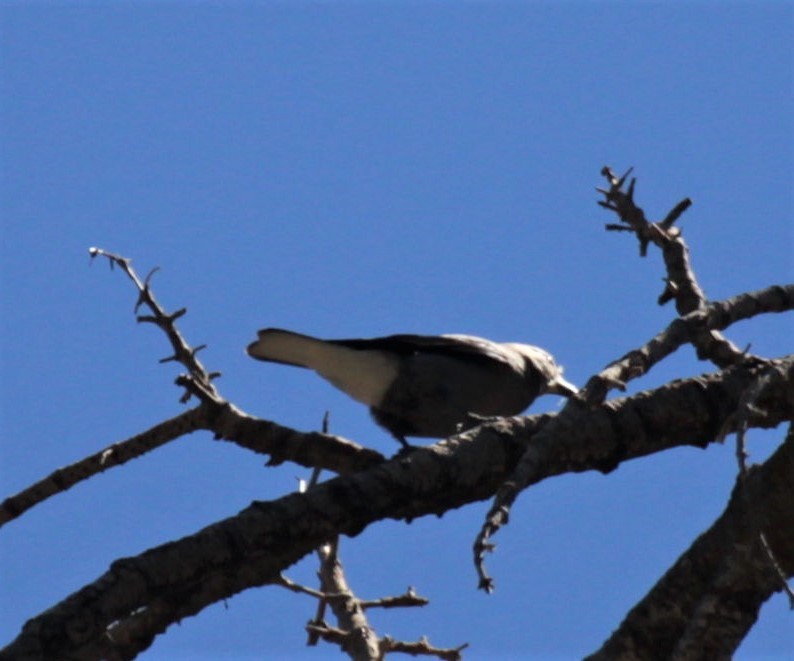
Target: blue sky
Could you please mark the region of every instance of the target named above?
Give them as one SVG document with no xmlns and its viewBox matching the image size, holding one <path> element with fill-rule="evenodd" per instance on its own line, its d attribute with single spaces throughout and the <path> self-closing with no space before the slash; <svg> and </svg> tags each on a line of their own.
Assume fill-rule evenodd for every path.
<svg viewBox="0 0 794 661">
<path fill-rule="evenodd" d="M 664 273 L 657 253 L 640 260 L 633 239 L 602 230 L 613 219 L 595 204 L 601 166 L 636 167 L 638 201 L 652 219 L 661 217 L 685 195 L 696 202 L 681 221 L 701 285 L 715 299 L 792 280 L 794 262 L 792 177 L 794 170 L 793 3 L 397 2 L 295 2 L 5 3 L 0 10 L 0 155 L 2 415 L 0 422 L 0 496 L 16 492 L 52 471 L 181 412 L 162 334 L 134 322 L 132 285 L 101 263 L 89 264 L 88 247 L 96 246 L 131 257 L 142 274 L 159 265 L 154 292 L 167 309 L 189 308 L 179 327 L 193 344 L 209 344 L 201 359 L 224 374 L 218 384 L 223 395 L 248 412 L 303 430 L 315 429 L 328 409 L 333 432 L 389 453 L 397 448 L 363 409 L 308 372 L 256 363 L 242 353 L 259 327 L 278 326 L 328 337 L 374 336 L 398 332 L 460 332 L 538 344 L 553 352 L 576 384 L 661 330 L 675 311 L 655 305 Z M 550 479 L 522 495 L 489 563 L 498 590 L 490 597 L 477 592 L 470 550 L 488 503 L 407 524 L 386 521 L 341 544 L 350 582 L 363 597 L 398 594 L 411 584 L 432 602 L 425 610 L 372 613 L 377 632 L 451 647 L 469 641 L 468 659 L 569 659 L 594 651 L 663 572 L 722 511 L 736 475 L 730 443 L 701 450 L 683 449 L 625 464 L 611 475 L 587 474 Z M 0 531 L 0 643 L 14 638 L 23 622 L 103 573 L 111 561 L 188 534 L 251 503 L 290 492 L 305 473 L 297 467 L 265 468 L 261 457 L 197 434 L 91 480 L 41 505 Z M 169 659 L 330 658 L 336 650 L 304 648 L 303 626 L 315 611 L 311 600 L 271 588 L 244 593 L 170 629 L 142 658 L 153 661 Z M 767 604 L 737 659 L 783 659 L 794 648 L 794 630 L 785 600 L 780 595 Z M 775 316 L 731 328 L 729 338 L 769 357 L 791 352 L 792 317 Z M 634 385 L 633 392 L 710 369 L 684 349 Z M 781 430 L 748 436 L 753 460 L 763 460 L 783 436 Z M 288 571 L 294 580 L 315 581 L 310 559 Z M 560 402 L 545 396 L 530 411 L 553 410 Z"/>
</svg>

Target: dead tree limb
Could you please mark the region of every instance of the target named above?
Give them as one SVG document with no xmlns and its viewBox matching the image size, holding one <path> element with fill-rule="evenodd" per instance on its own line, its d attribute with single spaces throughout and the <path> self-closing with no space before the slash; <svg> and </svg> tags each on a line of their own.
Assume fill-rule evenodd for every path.
<svg viewBox="0 0 794 661">
<path fill-rule="evenodd" d="M 633 607 L 619 627 L 597 652 L 587 658 L 591 661 L 655 658 L 704 660 L 730 658 L 756 620 L 761 606 L 771 595 L 782 589 L 779 577 L 770 564 L 757 534 L 760 526 L 770 531 L 770 543 L 787 576 L 794 574 L 794 433 L 791 426 L 786 440 L 763 465 L 750 467 L 746 479 L 739 479 L 725 511 L 707 531 L 703 533 L 639 603 Z"/>
<path fill-rule="evenodd" d="M 184 538 L 117 562 L 101 577 L 27 623 L 18 637 L 0 655 L 0 659 L 46 658 L 56 653 L 86 659 L 105 659 L 116 648 L 107 633 L 130 617 L 151 616 L 147 640 L 152 640 L 168 626 L 246 588 L 275 583 L 283 570 L 337 534 L 355 536 L 372 523 L 385 518 L 408 520 L 492 497 L 529 448 L 539 460 L 532 475 L 533 483 L 559 473 L 595 470 L 680 445 L 704 446 L 715 441 L 749 385 L 757 376 L 759 366 L 740 365 L 722 372 L 680 381 L 628 398 L 611 400 L 593 411 L 582 407 L 571 418 L 571 427 L 538 444 L 542 430 L 552 422 L 554 414 L 497 421 L 348 476 L 328 480 L 301 494 L 292 494 L 271 502 L 255 502 L 241 513 Z M 794 418 L 794 355 L 772 362 L 782 374 L 766 391 L 760 404 L 765 413 L 748 419 L 751 426 L 769 428 Z M 785 555 L 779 558 L 786 568 L 793 559 Z"/>
</svg>

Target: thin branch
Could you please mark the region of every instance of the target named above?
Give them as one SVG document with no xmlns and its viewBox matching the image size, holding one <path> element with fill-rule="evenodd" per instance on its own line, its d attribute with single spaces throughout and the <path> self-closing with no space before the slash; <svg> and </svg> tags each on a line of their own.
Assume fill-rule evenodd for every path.
<svg viewBox="0 0 794 661">
<path fill-rule="evenodd" d="M 326 593 L 338 593 L 346 596 L 342 598 L 327 601 L 337 620 L 341 631 L 347 632 L 346 636 L 338 640 L 342 648 L 354 659 L 378 659 L 378 636 L 369 624 L 359 599 L 354 595 L 347 582 L 342 564 L 338 556 L 338 537 L 335 542 L 321 546 L 318 550 L 321 560 L 320 575 L 322 591 Z M 309 625 L 321 626 L 322 619 Z M 306 627 L 311 636 L 317 630 Z"/>
<path fill-rule="evenodd" d="M 688 249 L 677 229 L 672 226 L 692 203 L 688 198 L 678 203 L 658 225 L 647 221 L 643 210 L 633 202 L 636 179 L 632 179 L 626 192 L 622 188 L 631 171 L 619 178 L 606 166 L 602 171 L 609 183 L 609 189 L 598 189 L 606 198 L 600 205 L 617 214 L 623 225 L 607 225 L 608 230 L 632 230 L 640 242 L 640 254 L 644 257 L 651 242 L 661 248 L 667 272 L 666 287 L 659 299 L 660 304 L 674 299 L 680 317 L 643 347 L 628 354 L 591 379 L 577 399 L 592 407 L 603 403 L 609 390 L 613 388 L 624 390 L 627 382 L 648 372 L 652 366 L 683 344 L 689 342 L 695 346 L 699 358 L 707 358 L 721 368 L 745 362 L 763 362 L 759 358 L 746 355 L 716 331 L 741 318 L 747 318 L 761 312 L 791 309 L 794 298 L 794 286 L 774 287 L 709 306 L 690 266 Z M 494 533 L 507 523 L 512 505 L 519 493 L 547 471 L 539 444 L 528 448 L 517 469 L 499 491 L 475 541 L 473 550 L 480 588 L 488 592 L 493 591 L 493 581 L 485 570 L 484 557 L 495 548 L 491 540 Z M 556 420 L 540 435 L 561 436 L 566 416 L 579 402 L 570 400 Z M 740 435 L 740 453 L 744 452 Z"/>
<path fill-rule="evenodd" d="M 415 642 L 408 642 L 395 640 L 387 636 L 378 641 L 378 654 L 375 658 L 379 661 L 389 652 L 399 652 L 413 656 L 429 656 L 448 661 L 462 661 L 462 651 L 468 647 L 468 642 L 456 648 L 437 648 L 431 645 L 427 639 L 423 638 Z M 348 631 L 322 623 L 309 623 L 306 628 L 309 633 L 330 643 L 338 645 L 344 650 L 348 649 L 353 646 L 361 632 Z"/>
<path fill-rule="evenodd" d="M 663 230 L 669 230 L 678 219 L 692 204 L 692 199 L 686 198 L 678 203 L 667 215 L 663 221 L 661 221 L 660 226 Z"/>
<path fill-rule="evenodd" d="M 217 403 L 225 402 L 211 381 L 220 376 L 220 372 L 209 372 L 198 359 L 197 354 L 205 345 L 194 348 L 187 343 L 175 325 L 175 321 L 186 313 L 187 309 L 183 308 L 171 314 L 166 313 L 155 298 L 150 285 L 152 277 L 158 268 L 153 269 L 142 281 L 132 267 L 130 259 L 92 246 L 89 250 L 90 258 L 103 257 L 109 260 L 110 266 L 119 266 L 133 283 L 138 291 L 138 298 L 135 308 L 136 315 L 141 306 L 146 306 L 153 315 L 138 315 L 137 319 L 139 323 L 153 323 L 165 333 L 172 347 L 174 353 L 159 362 L 180 362 L 188 371 L 188 375 L 184 375 L 176 382 L 187 389 L 181 400 L 185 403 L 191 394 L 203 401 L 213 401 Z"/>
<path fill-rule="evenodd" d="M 402 595 L 374 600 L 363 600 L 355 596 L 347 582 L 339 556 L 339 537 L 335 536 L 331 541 L 320 546 L 316 551 L 320 564 L 318 573 L 322 591 L 311 591 L 318 599 L 317 610 L 315 616 L 307 628 L 308 636 L 307 645 L 312 646 L 316 645 L 325 627 L 325 617 L 326 607 L 330 604 L 342 630 L 363 632 L 363 642 L 357 638 L 345 638 L 342 647 L 350 652 L 356 659 L 355 650 L 364 658 L 374 650 L 371 645 L 372 639 L 378 642 L 382 656 L 384 652 L 384 640 L 395 642 L 388 638 L 378 641 L 377 637 L 365 618 L 364 613 L 369 608 L 391 608 L 423 606 L 430 602 L 426 599 L 418 596 L 412 586 Z M 301 484 L 300 492 L 304 493 L 318 484 L 321 471 L 315 467 L 308 484 Z M 329 413 L 325 412 L 322 429 L 327 435 L 329 428 Z M 309 593 L 308 588 L 291 584 L 290 589 Z M 353 640 L 357 641 L 349 648 L 345 646 Z M 394 644 L 410 646 L 411 642 Z"/>
<path fill-rule="evenodd" d="M 153 315 L 137 317 L 139 321 L 154 323 L 165 332 L 174 351 L 173 355 L 162 360 L 178 362 L 187 368 L 189 373 L 178 377 L 175 382 L 186 389 L 181 401 L 185 402 L 193 394 L 211 408 L 207 428 L 215 433 L 216 439 L 231 441 L 249 449 L 272 456 L 267 465 L 274 466 L 289 460 L 305 466 L 326 468 L 342 474 L 383 461 L 383 455 L 373 450 L 369 450 L 339 437 L 325 434 L 299 432 L 266 420 L 262 420 L 249 416 L 222 398 L 212 383 L 220 372 L 208 372 L 196 356 L 205 345 L 193 348 L 184 340 L 174 322 L 186 313 L 185 307 L 171 314 L 166 313 L 156 300 L 150 286 L 152 277 L 158 269 L 153 269 L 142 282 L 132 267 L 130 259 L 96 248 L 90 248 L 89 253 L 92 258 L 101 257 L 107 258 L 111 267 L 119 266 L 134 284 L 140 294 L 134 310 L 144 305 L 152 311 Z"/>
<path fill-rule="evenodd" d="M 610 389 L 625 390 L 626 384 L 631 380 L 647 374 L 653 366 L 685 344 L 693 342 L 706 331 L 724 329 L 737 322 L 765 313 L 777 313 L 794 309 L 794 284 L 781 286 L 772 286 L 763 290 L 743 294 L 727 300 L 712 303 L 683 317 L 676 318 L 667 328 L 641 347 L 630 352 L 590 379 L 578 396 L 590 407 L 603 403 Z"/>
<path fill-rule="evenodd" d="M 758 376 L 756 381 L 748 387 L 735 412 L 726 422 L 720 433 L 720 441 L 724 438 L 728 430 L 733 426 L 736 434 L 736 454 L 738 466 L 738 479 L 741 484 L 745 483 L 749 476 L 747 461 L 749 455 L 746 448 L 746 433 L 750 425 L 750 418 L 757 418 L 765 413 L 758 404 L 767 389 L 771 387 L 774 380 L 783 378 L 782 374 L 773 366 Z M 756 529 L 760 541 L 770 565 L 778 576 L 782 588 L 788 597 L 790 608 L 794 609 L 794 590 L 789 584 L 781 565 L 769 543 L 763 526 L 757 523 L 758 517 L 753 516 L 752 507 L 747 490 L 743 488 L 742 492 L 747 500 L 748 517 Z M 789 427 L 789 435 L 785 441 L 794 445 L 794 423 Z"/>
<path fill-rule="evenodd" d="M 91 455 L 68 466 L 62 467 L 20 492 L 5 499 L 0 506 L 0 526 L 14 519 L 33 507 L 50 498 L 67 490 L 73 486 L 113 467 L 119 466 L 182 436 L 207 427 L 209 412 L 203 404 L 163 422 L 148 430 L 123 441 L 115 443 Z"/>
<path fill-rule="evenodd" d="M 628 191 L 622 190 L 627 174 L 619 179 L 609 167 L 603 167 L 602 173 L 610 184 L 609 190 L 599 189 L 607 200 L 606 208 L 616 213 L 624 225 L 635 233 L 640 243 L 640 254 L 646 256 L 648 244 L 652 243 L 661 249 L 666 269 L 666 287 L 658 300 L 661 305 L 673 299 L 680 317 L 706 306 L 707 299 L 696 278 L 689 260 L 689 252 L 679 230 L 672 225 L 692 203 L 688 198 L 681 201 L 670 211 L 661 223 L 653 223 L 648 221 L 643 210 L 636 205 L 633 198 L 635 179 L 631 181 Z M 706 330 L 696 336 L 694 342 L 699 358 L 709 360 L 722 369 L 748 359 L 748 355 L 717 332 Z"/>
<path fill-rule="evenodd" d="M 347 644 L 351 637 L 353 632 L 330 626 L 324 622 L 309 622 L 306 626 L 307 633 L 319 640 L 321 638 L 327 642 L 338 645 L 342 648 Z"/>
<path fill-rule="evenodd" d="M 381 454 L 340 437 L 316 432 L 305 433 L 248 415 L 229 404 L 222 405 L 205 401 L 199 405 L 126 440 L 120 441 L 70 465 L 63 467 L 0 503 L 0 527 L 37 505 L 102 472 L 125 463 L 185 435 L 201 430 L 213 431 L 216 440 L 227 441 L 260 454 L 269 455 L 267 466 L 275 466 L 287 461 L 311 468 L 325 468 L 341 475 L 353 473 L 386 461 Z"/>
<path fill-rule="evenodd" d="M 410 607 L 422 607 L 429 604 L 429 600 L 416 594 L 415 589 L 409 586 L 406 592 L 401 595 L 390 597 L 386 597 L 376 600 L 361 600 L 361 605 L 365 610 L 375 608 L 382 608 L 384 609 Z"/>
<path fill-rule="evenodd" d="M 492 538 L 508 521 L 511 508 L 519 494 L 531 485 L 559 472 L 558 459 L 565 456 L 566 470 L 575 471 L 597 469 L 608 473 L 630 457 L 644 456 L 652 419 L 656 420 L 665 408 L 648 393 L 639 393 L 630 399 L 609 401 L 595 409 L 589 409 L 581 402 L 571 399 L 560 412 L 537 430 L 517 464 L 500 487 L 473 546 L 475 567 L 479 575 L 479 588 L 491 593 L 494 583 L 485 568 L 485 556 L 494 549 Z M 673 383 L 656 390 L 655 394 L 678 391 L 682 396 L 674 403 L 670 401 L 669 415 L 664 424 L 682 423 L 686 420 L 691 444 L 703 447 L 713 440 L 735 409 L 747 386 L 755 381 L 760 371 L 771 366 L 779 369 L 782 378 L 773 382 L 765 393 L 765 414 L 750 417 L 754 426 L 771 424 L 770 412 L 780 422 L 780 412 L 791 406 L 788 394 L 794 386 L 794 355 L 764 364 L 741 366 L 719 373 L 726 377 L 745 373 L 749 378 L 733 397 L 725 397 L 725 391 L 708 396 L 701 388 L 687 388 L 687 395 L 677 389 L 682 382 Z M 705 416 L 711 419 L 710 438 L 702 445 L 697 443 L 694 433 L 694 409 L 701 406 Z M 615 415 L 625 402 L 636 402 L 635 418 Z M 703 385 L 715 375 L 708 375 L 689 382 L 702 381 Z M 714 411 L 722 411 L 722 418 L 714 419 Z M 612 441 L 602 446 L 603 437 L 611 437 Z M 582 434 L 591 436 L 589 441 L 583 441 Z M 662 433 L 672 432 L 672 426 Z M 792 415 L 781 420 L 793 419 Z"/>
<path fill-rule="evenodd" d="M 338 549 L 338 535 L 332 541 L 317 549 L 316 554 L 320 562 L 321 568 L 318 575 L 322 583 L 324 572 L 322 566 L 325 561 L 330 557 L 336 557 Z M 328 601 L 327 599 L 320 599 L 317 604 L 315 615 L 312 622 L 319 625 L 324 622 Z M 319 635 L 316 631 L 308 630 L 307 646 L 316 646 L 319 640 Z M 319 481 L 321 470 L 320 468 L 314 468 L 308 484 L 308 488 L 315 486 Z M 328 433 L 329 429 L 330 415 L 329 411 L 326 411 L 323 418 L 322 425 L 322 429 L 323 433 Z"/>
<path fill-rule="evenodd" d="M 293 581 L 281 573 L 278 578 L 274 582 L 275 585 L 280 586 L 295 593 L 307 595 L 315 598 L 323 602 L 337 600 L 344 600 L 349 596 L 342 593 L 328 593 L 308 587 Z"/>
<path fill-rule="evenodd" d="M 383 656 L 390 652 L 399 652 L 415 656 L 430 656 L 438 658 L 444 661 L 461 661 L 462 657 L 462 651 L 468 647 L 468 642 L 456 648 L 437 648 L 431 645 L 425 637 L 415 642 L 404 642 L 395 640 L 389 637 L 384 637 L 380 642 L 380 649 Z"/>
<path fill-rule="evenodd" d="M 790 609 L 794 611 L 794 590 L 788 582 L 787 577 L 770 544 L 766 533 L 762 531 L 759 534 L 759 539 L 762 545 L 765 554 L 771 565 L 778 577 L 782 589 L 787 595 Z"/>
</svg>

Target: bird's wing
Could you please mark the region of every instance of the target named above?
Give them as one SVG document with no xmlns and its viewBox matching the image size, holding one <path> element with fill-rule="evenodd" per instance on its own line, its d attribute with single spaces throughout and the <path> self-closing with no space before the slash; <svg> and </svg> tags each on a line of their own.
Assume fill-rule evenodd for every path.
<svg viewBox="0 0 794 661">
<path fill-rule="evenodd" d="M 405 334 L 398 334 L 380 338 L 328 340 L 327 342 L 359 350 L 375 350 L 386 351 L 405 356 L 409 356 L 419 352 L 430 353 L 484 363 L 497 362 L 512 366 L 513 352 L 501 345 L 483 338 L 466 335 L 440 335 L 436 336 Z"/>
</svg>

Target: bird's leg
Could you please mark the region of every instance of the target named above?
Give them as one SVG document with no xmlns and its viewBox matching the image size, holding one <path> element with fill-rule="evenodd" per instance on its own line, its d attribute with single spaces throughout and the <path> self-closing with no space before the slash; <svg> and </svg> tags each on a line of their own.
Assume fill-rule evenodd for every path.
<svg viewBox="0 0 794 661">
<path fill-rule="evenodd" d="M 405 451 L 410 449 L 414 447 L 413 445 L 409 443 L 403 435 L 397 434 L 392 434 L 393 438 L 399 442 L 402 446 L 401 451 Z"/>
<path fill-rule="evenodd" d="M 406 456 L 416 450 L 417 446 L 411 444 L 407 441 L 403 435 L 395 434 L 391 435 L 401 444 L 401 448 L 397 452 L 394 457 L 402 457 Z"/>
</svg>

